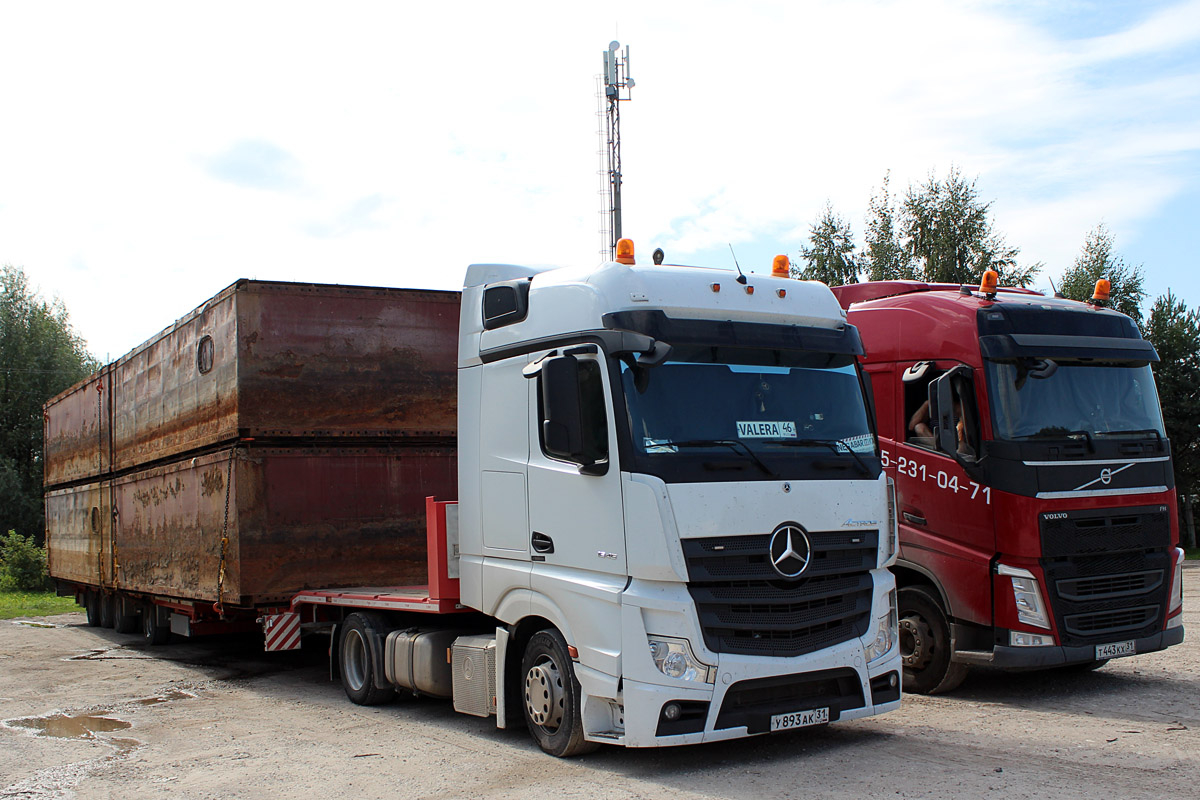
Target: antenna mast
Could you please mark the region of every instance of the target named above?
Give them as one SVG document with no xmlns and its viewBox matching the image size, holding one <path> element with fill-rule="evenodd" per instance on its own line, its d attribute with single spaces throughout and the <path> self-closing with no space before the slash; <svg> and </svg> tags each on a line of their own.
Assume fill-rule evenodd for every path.
<svg viewBox="0 0 1200 800">
<path fill-rule="evenodd" d="M 615 257 L 616 243 L 622 236 L 620 131 L 619 102 L 631 100 L 631 90 L 636 84 L 630 76 L 629 46 L 620 52 L 620 42 L 613 40 L 603 54 L 604 71 L 602 76 L 604 83 L 604 96 L 607 102 L 605 129 L 601 136 L 606 136 L 607 174 L 607 209 L 602 208 L 603 230 L 608 260 Z"/>
</svg>

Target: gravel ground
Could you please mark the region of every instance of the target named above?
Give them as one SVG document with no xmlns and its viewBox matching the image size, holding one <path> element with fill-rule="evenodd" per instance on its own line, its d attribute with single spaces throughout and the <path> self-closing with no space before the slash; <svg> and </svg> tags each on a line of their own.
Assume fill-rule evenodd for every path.
<svg viewBox="0 0 1200 800">
<path fill-rule="evenodd" d="M 496 731 L 491 721 L 455 714 L 446 701 L 408 699 L 377 708 L 354 707 L 328 678 L 322 642 L 299 653 L 263 654 L 254 638 L 179 643 L 151 649 L 132 637 L 86 626 L 81 613 L 0 624 L 0 798 L 306 798 L 335 795 L 362 798 L 745 798 L 977 797 L 1134 799 L 1200 795 L 1200 601 L 1185 603 L 1186 642 L 1165 652 L 1118 660 L 1093 673 L 1048 672 L 1018 675 L 978 670 L 950 697 L 907 696 L 900 710 L 880 717 L 730 743 L 655 750 L 604 749 L 580 759 L 561 761 L 542 754 L 524 731 Z M 1185 567 L 1186 597 L 1200 597 L 1200 562 Z"/>
</svg>

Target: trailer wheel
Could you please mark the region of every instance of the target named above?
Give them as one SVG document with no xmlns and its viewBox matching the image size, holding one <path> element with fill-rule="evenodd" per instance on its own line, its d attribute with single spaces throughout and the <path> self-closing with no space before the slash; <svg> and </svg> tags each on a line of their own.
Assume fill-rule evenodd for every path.
<svg viewBox="0 0 1200 800">
<path fill-rule="evenodd" d="M 952 662 L 950 629 L 948 619 L 937 598 L 925 587 L 914 586 L 899 589 L 899 634 L 904 676 L 904 690 L 920 694 L 934 694 L 948 692 L 959 686 L 966 677 L 967 665 Z"/>
<path fill-rule="evenodd" d="M 556 757 L 569 757 L 595 750 L 600 744 L 585 741 L 580 707 L 581 689 L 573 669 L 573 663 L 562 635 L 556 629 L 546 629 L 534 634 L 527 644 L 522 663 L 524 710 L 527 725 L 533 737 L 544 751 Z"/>
<path fill-rule="evenodd" d="M 84 606 L 87 618 L 87 624 L 92 627 L 99 627 L 101 623 L 100 596 L 95 592 L 89 591 L 84 594 Z"/>
<path fill-rule="evenodd" d="M 138 613 L 130 614 L 125 614 L 126 604 L 120 597 L 114 597 L 114 605 L 115 609 L 114 618 L 114 627 L 117 633 L 128 634 L 138 633 L 140 629 L 140 622 Z"/>
<path fill-rule="evenodd" d="M 387 629 L 381 618 L 374 614 L 358 612 L 348 616 L 343 625 L 339 649 L 341 678 L 346 694 L 351 701 L 360 705 L 378 705 L 392 700 L 396 692 L 391 688 L 381 689 L 374 685 L 377 667 L 370 642 L 371 636 L 380 642 Z"/>
<path fill-rule="evenodd" d="M 157 607 L 152 604 L 143 606 L 141 614 L 141 627 L 143 637 L 148 644 L 155 646 L 165 645 L 170 640 L 170 627 L 161 623 L 159 619 Z"/>
<path fill-rule="evenodd" d="M 102 594 L 99 599 L 100 611 L 100 626 L 106 628 L 113 628 L 115 624 L 115 620 L 117 608 L 117 599 L 115 595 L 109 594 Z"/>
</svg>

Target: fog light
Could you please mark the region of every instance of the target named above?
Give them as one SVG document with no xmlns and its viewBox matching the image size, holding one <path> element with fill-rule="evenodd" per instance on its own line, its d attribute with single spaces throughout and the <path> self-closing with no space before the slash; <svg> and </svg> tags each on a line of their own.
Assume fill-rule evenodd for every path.
<svg viewBox="0 0 1200 800">
<path fill-rule="evenodd" d="M 671 702 L 664 706 L 663 711 L 663 716 L 666 720 L 671 721 L 678 720 L 681 715 L 681 708 L 676 702 Z"/>
<path fill-rule="evenodd" d="M 1010 646 L 1019 647 L 1048 646 L 1054 645 L 1054 641 L 1053 636 L 1045 634 L 1038 634 L 1015 631 L 1010 631 Z"/>
</svg>

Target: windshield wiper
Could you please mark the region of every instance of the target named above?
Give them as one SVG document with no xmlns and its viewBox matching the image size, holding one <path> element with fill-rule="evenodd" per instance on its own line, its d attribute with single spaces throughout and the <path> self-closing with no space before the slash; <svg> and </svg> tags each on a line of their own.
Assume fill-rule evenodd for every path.
<svg viewBox="0 0 1200 800">
<path fill-rule="evenodd" d="M 815 445 L 827 447 L 837 454 L 848 453 L 853 456 L 861 473 L 865 475 L 870 475 L 870 469 L 855 450 L 842 439 L 827 440 L 823 439 L 789 439 L 773 442 L 784 446 L 811 446 Z M 838 445 L 846 449 L 839 449 Z"/>
<path fill-rule="evenodd" d="M 1154 436 L 1160 450 L 1162 443 L 1162 434 L 1156 429 L 1132 429 L 1128 430 L 1102 431 L 1095 432 L 1097 436 L 1127 435 L 1144 434 L 1150 434 Z"/>
<path fill-rule="evenodd" d="M 692 440 L 675 441 L 673 440 L 656 443 L 663 446 L 688 447 L 700 447 L 727 446 L 735 452 L 744 454 L 766 474 L 770 477 L 778 479 L 779 475 L 766 464 L 744 443 L 738 440 L 730 439 L 696 439 Z"/>
</svg>

